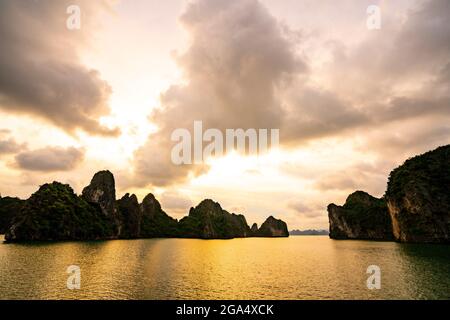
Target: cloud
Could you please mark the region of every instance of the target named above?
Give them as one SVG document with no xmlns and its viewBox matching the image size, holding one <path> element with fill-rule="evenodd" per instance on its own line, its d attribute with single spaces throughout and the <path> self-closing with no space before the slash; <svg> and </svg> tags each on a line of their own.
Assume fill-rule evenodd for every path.
<svg viewBox="0 0 450 320">
<path fill-rule="evenodd" d="M 115 136 L 119 134 L 118 129 L 110 129 L 100 124 L 99 119 L 109 113 L 108 100 L 112 89 L 107 82 L 101 79 L 99 72 L 83 65 L 79 57 L 79 49 L 88 44 L 91 35 L 95 29 L 94 18 L 99 11 L 106 7 L 107 1 L 53 1 L 49 0 L 33 1 L 22 1 L 6 0 L 0 2 L 0 37 L 2 41 L 2 49 L 0 53 L 0 108 L 10 113 L 30 115 L 44 120 L 70 133 L 74 133 L 78 129 L 94 135 Z M 66 20 L 69 16 L 66 12 L 67 7 L 74 4 L 80 5 L 81 11 L 81 29 L 73 31 L 66 29 Z"/>
<path fill-rule="evenodd" d="M 450 41 L 450 26 L 447 21 L 450 17 L 450 3 L 445 0 L 431 0 L 423 3 L 418 9 L 410 11 L 406 21 L 400 28 L 397 35 L 391 38 L 392 42 L 388 43 L 390 49 L 384 50 L 383 59 L 378 60 L 383 68 L 383 70 L 389 70 L 389 77 L 395 79 L 404 78 L 405 76 L 416 75 L 423 73 L 438 72 L 444 66 L 449 63 Z M 378 56 L 382 53 L 377 52 Z"/>
<path fill-rule="evenodd" d="M 313 187 L 320 192 L 338 192 L 351 193 L 357 190 L 363 190 L 375 196 L 382 196 L 386 189 L 388 173 L 395 167 L 394 162 L 386 161 L 380 161 L 380 162 L 372 164 L 362 162 L 348 167 L 344 169 L 338 170 L 321 175 L 314 182 Z"/>
<path fill-rule="evenodd" d="M 333 90 L 338 91 L 343 95 L 351 97 L 354 103 L 361 104 L 360 108 L 365 108 L 370 117 L 380 114 L 385 114 L 383 121 L 399 119 L 405 116 L 409 117 L 429 112 L 436 112 L 434 108 L 443 109 L 441 104 L 428 105 L 430 101 L 435 101 L 434 96 L 430 91 L 436 93 L 438 88 L 444 86 L 448 88 L 448 77 L 438 77 L 447 69 L 450 62 L 450 27 L 448 23 L 450 16 L 450 3 L 445 0 L 424 1 L 419 5 L 412 4 L 405 17 L 401 18 L 397 17 L 384 19 L 380 31 L 369 32 L 363 41 L 354 47 L 339 45 L 334 52 L 334 59 L 327 68 L 333 80 Z M 417 100 L 423 105 L 412 109 L 391 102 L 399 98 Z M 444 95 L 441 91 L 436 100 L 445 98 L 448 103 L 448 90 Z M 403 108 L 408 108 L 408 113 L 401 112 Z"/>
<path fill-rule="evenodd" d="M 190 198 L 179 193 L 174 191 L 167 191 L 161 194 L 160 199 L 163 209 L 167 211 L 168 213 L 177 215 L 180 217 L 184 216 L 188 213 L 189 209 L 193 204 Z"/>
<path fill-rule="evenodd" d="M 323 216 L 324 209 L 322 206 L 315 204 L 306 204 L 305 202 L 297 200 L 292 200 L 288 202 L 287 207 L 295 211 L 297 215 L 302 217 L 309 218 L 314 218 Z"/>
<path fill-rule="evenodd" d="M 425 117 L 433 117 L 431 124 L 442 126 L 433 128 L 433 132 L 442 132 L 445 128 L 441 119 L 450 120 L 450 27 L 448 23 L 450 16 L 450 2 L 443 0 L 423 1 L 412 4 L 404 17 L 392 13 L 396 7 L 384 10 L 382 24 L 380 31 L 368 31 L 363 40 L 355 44 L 346 44 L 338 39 L 329 39 L 333 44 L 331 48 L 333 59 L 316 70 L 322 78 L 324 86 L 310 93 L 305 88 L 291 87 L 293 94 L 286 95 L 286 103 L 294 112 L 287 112 L 294 121 L 288 122 L 286 127 L 295 142 L 331 136 L 359 136 L 362 140 L 367 135 L 367 131 L 385 127 L 384 135 L 395 139 L 400 129 L 405 136 L 413 134 L 422 138 L 431 145 L 435 145 L 437 140 L 429 140 L 434 137 L 440 140 L 440 135 L 432 133 L 429 129 L 422 127 L 423 133 L 417 135 L 417 128 L 406 125 Z M 370 145 L 375 141 L 368 139 L 366 143 Z M 325 92 L 324 96 L 315 93 Z M 416 143 L 423 143 L 419 139 Z"/>
<path fill-rule="evenodd" d="M 355 177 L 347 176 L 348 172 L 341 171 L 334 174 L 329 175 L 318 180 L 315 184 L 316 188 L 323 191 L 328 190 L 341 190 L 352 191 L 357 189 L 361 187 L 359 183 Z M 366 175 L 362 172 L 358 172 L 359 176 Z"/>
<path fill-rule="evenodd" d="M 285 143 L 296 144 L 315 139 L 341 133 L 349 129 L 355 128 L 370 121 L 367 115 L 363 112 L 353 107 L 351 103 L 344 101 L 335 94 L 329 91 L 313 88 L 293 86 L 290 90 L 286 92 L 286 102 L 288 106 L 287 118 L 284 122 L 282 128 L 281 141 Z"/>
<path fill-rule="evenodd" d="M 283 117 L 283 111 L 275 93 L 288 83 L 292 75 L 306 72 L 307 66 L 294 52 L 294 48 L 285 35 L 281 26 L 257 0 L 232 1 L 214 0 L 212 1 L 197 1 L 189 4 L 185 13 L 179 19 L 190 35 L 190 46 L 184 54 L 177 56 L 177 61 L 184 74 L 187 83 L 173 85 L 161 95 L 162 108 L 157 110 L 152 114 L 151 119 L 159 128 L 158 132 L 150 136 L 148 142 L 135 153 L 135 163 L 136 181 L 141 180 L 143 184 L 165 185 L 186 180 L 190 176 L 195 176 L 205 172 L 208 168 L 202 165 L 190 166 L 175 166 L 170 163 L 170 151 L 174 143 L 170 141 L 171 132 L 177 128 L 192 129 L 194 120 L 202 120 L 204 128 L 217 128 L 221 130 L 228 128 L 279 128 Z"/>
<path fill-rule="evenodd" d="M 26 148 L 26 144 L 19 144 L 15 139 L 8 137 L 11 133 L 10 130 L 4 129 L 0 129 L 0 155 L 7 154 L 14 154 L 25 149 Z"/>
<path fill-rule="evenodd" d="M 45 172 L 60 171 L 68 171 L 73 169 L 84 160 L 84 149 L 78 149 L 74 147 L 65 148 L 57 147 L 47 147 L 45 148 L 22 152 L 15 156 L 15 165 L 24 170 Z"/>
<path fill-rule="evenodd" d="M 323 199 L 315 201 L 311 199 L 307 199 L 299 200 L 296 199 L 288 201 L 286 206 L 288 213 L 284 213 L 283 219 L 287 222 L 290 229 L 294 229 L 299 227 L 306 228 L 326 228 L 327 224 L 328 224 L 327 209 L 326 210 L 327 205 L 326 200 Z"/>
<path fill-rule="evenodd" d="M 293 31 L 273 17 L 258 0 L 246 0 L 237 2 L 221 0 L 199 0 L 189 4 L 180 20 L 190 36 L 190 45 L 185 53 L 175 56 L 184 77 L 183 83 L 170 86 L 161 96 L 161 107 L 154 112 L 150 119 L 159 129 L 134 155 L 135 183 L 140 186 L 152 185 L 163 186 L 179 183 L 209 171 L 206 165 L 171 165 L 169 152 L 175 143 L 169 140 L 175 128 L 192 129 L 194 120 L 202 120 L 204 129 L 215 128 L 223 131 L 227 128 L 279 128 L 281 147 L 294 148 L 314 140 L 335 137 L 360 137 L 363 141 L 368 131 L 424 117 L 450 118 L 450 57 L 448 21 L 450 17 L 449 2 L 444 0 L 429 1 L 418 7 L 410 10 L 404 22 L 397 17 L 389 16 L 378 32 L 367 31 L 365 38 L 356 44 L 346 44 L 321 33 L 322 40 L 337 43 L 331 48 L 334 58 L 318 67 L 310 62 L 316 57 L 306 50 L 314 42 L 300 31 Z M 351 187 L 360 182 L 344 177 L 335 181 L 339 186 Z M 399 125 L 407 134 L 412 128 Z M 385 132 L 387 136 L 396 132 Z"/>
<path fill-rule="evenodd" d="M 356 145 L 356 149 L 364 154 L 377 153 L 380 158 L 389 159 L 392 164 L 392 168 L 411 156 L 423 153 L 425 152 L 450 143 L 450 129 L 449 120 L 444 117 L 441 119 L 435 119 L 432 117 L 425 117 L 414 119 L 400 123 L 393 123 L 382 128 L 366 131 L 365 140 Z"/>
<path fill-rule="evenodd" d="M 10 138 L 5 140 L 0 140 L 0 155 L 5 154 L 13 154 L 18 152 L 24 149 L 26 145 L 17 143 L 14 139 Z"/>
</svg>

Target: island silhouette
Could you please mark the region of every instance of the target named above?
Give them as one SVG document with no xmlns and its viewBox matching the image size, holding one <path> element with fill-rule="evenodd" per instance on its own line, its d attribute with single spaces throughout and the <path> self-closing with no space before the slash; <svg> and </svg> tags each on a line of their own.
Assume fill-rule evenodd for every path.
<svg viewBox="0 0 450 320">
<path fill-rule="evenodd" d="M 83 189 L 82 193 L 79 197 L 69 185 L 56 182 L 45 184 L 27 200 L 22 200 L 10 197 L 0 198 L 0 216 L 3 216 L 3 228 L 6 242 L 33 241 L 90 240 L 148 238 L 188 238 L 211 239 L 228 239 L 240 237 L 289 237 L 288 229 L 285 222 L 270 215 L 259 228 L 254 224 L 250 229 L 244 216 L 240 214 L 230 213 L 222 208 L 220 204 L 210 199 L 203 200 L 197 206 L 190 209 L 188 215 L 179 221 L 171 217 L 162 209 L 160 204 L 153 194 L 148 194 L 140 204 L 136 195 L 125 194 L 121 199 L 116 200 L 115 180 L 111 171 L 105 170 L 96 173 L 88 186 Z"/>
</svg>

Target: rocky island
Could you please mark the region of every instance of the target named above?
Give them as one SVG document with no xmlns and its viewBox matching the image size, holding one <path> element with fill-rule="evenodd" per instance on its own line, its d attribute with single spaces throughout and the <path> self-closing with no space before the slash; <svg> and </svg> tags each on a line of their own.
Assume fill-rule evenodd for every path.
<svg viewBox="0 0 450 320">
<path fill-rule="evenodd" d="M 382 199 L 376 198 L 363 191 L 357 191 L 349 195 L 344 205 L 340 206 L 333 204 L 328 205 L 328 212 L 330 227 L 330 237 L 336 239 L 354 239 L 377 240 L 393 240 L 392 228 L 392 224 L 390 216 L 388 212 L 386 202 Z"/>
<path fill-rule="evenodd" d="M 450 243 L 450 144 L 407 160 L 404 164 L 393 170 L 390 174 L 385 195 L 380 199 L 371 196 L 364 192 L 358 191 L 350 195 L 342 207 L 331 203 L 328 207 L 328 213 L 330 229 L 330 238 L 339 239 L 394 240 L 401 242 L 436 243 Z"/>
<path fill-rule="evenodd" d="M 81 196 L 77 195 L 69 185 L 56 182 L 42 185 L 29 199 L 25 200 L 14 198 L 0 198 L 0 231 L 6 232 L 5 237 L 6 242 L 35 241 L 90 240 L 148 238 L 174 237 L 179 238 L 223 239 L 241 237 L 285 237 L 289 236 L 286 223 L 271 216 L 258 229 L 255 223 L 250 229 L 243 215 L 230 213 L 221 208 L 220 204 L 209 199 L 203 200 L 196 208 L 191 208 L 188 215 L 179 221 L 171 217 L 162 209 L 160 204 L 153 194 L 148 194 L 140 204 L 135 195 L 126 194 L 121 199 L 116 200 L 115 180 L 113 174 L 109 171 L 100 171 L 94 175 L 89 185 L 83 189 Z"/>
</svg>

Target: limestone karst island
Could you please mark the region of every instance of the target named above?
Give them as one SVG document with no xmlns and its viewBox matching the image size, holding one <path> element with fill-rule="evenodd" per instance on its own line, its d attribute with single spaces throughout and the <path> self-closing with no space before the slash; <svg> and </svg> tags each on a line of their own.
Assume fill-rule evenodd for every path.
<svg viewBox="0 0 450 320">
<path fill-rule="evenodd" d="M 432 243 L 450 243 L 450 144 L 407 160 L 404 164 L 393 170 L 390 174 L 385 195 L 380 199 L 374 197 L 363 191 L 357 191 L 349 195 L 343 207 L 331 203 L 328 207 L 328 212 L 331 238 L 336 239 L 393 240 L 403 242 Z"/>
<path fill-rule="evenodd" d="M 5 232 L 5 241 L 10 242 L 31 241 L 69 240 L 131 239 L 136 238 L 189 238 L 212 239 L 228 239 L 240 237 L 289 237 L 286 223 L 271 216 L 258 228 L 255 223 L 250 229 L 244 216 L 228 212 L 222 209 L 219 203 L 209 199 L 203 200 L 196 208 L 191 208 L 188 215 L 179 221 L 171 217 L 163 211 L 160 204 L 153 194 L 148 194 L 140 204 L 136 196 L 127 194 L 120 199 L 116 200 L 115 182 L 113 174 L 108 171 L 102 171 L 95 174 L 89 186 L 84 188 L 81 196 L 76 195 L 70 186 L 56 182 L 43 185 L 26 201 L 10 197 L 0 198 L 1 231 Z"/>
</svg>

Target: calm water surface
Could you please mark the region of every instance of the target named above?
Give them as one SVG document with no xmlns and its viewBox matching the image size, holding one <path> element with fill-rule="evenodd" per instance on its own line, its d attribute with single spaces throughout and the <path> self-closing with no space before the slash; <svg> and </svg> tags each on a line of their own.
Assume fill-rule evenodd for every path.
<svg viewBox="0 0 450 320">
<path fill-rule="evenodd" d="M 225 240 L 165 239 L 124 240 L 93 242 L 38 243 L 28 244 L 0 244 L 0 299 L 357 299 L 450 299 L 450 246 L 440 245 L 411 245 L 388 242 L 348 241 L 335 241 L 323 236 L 298 236 L 280 239 L 253 238 Z M 368 290 L 366 286 L 367 275 L 366 270 L 369 265 L 379 265 L 381 273 L 381 290 Z M 69 265 L 78 265 L 81 269 L 81 290 L 69 290 L 66 286 L 68 275 L 65 271 Z"/>
</svg>

